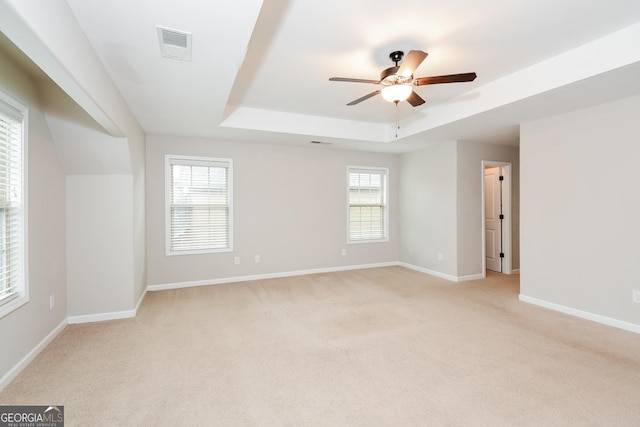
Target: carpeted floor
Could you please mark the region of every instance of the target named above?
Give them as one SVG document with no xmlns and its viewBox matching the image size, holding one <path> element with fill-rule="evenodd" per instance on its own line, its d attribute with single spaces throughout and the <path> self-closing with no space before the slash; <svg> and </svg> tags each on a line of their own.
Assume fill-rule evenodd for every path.
<svg viewBox="0 0 640 427">
<path fill-rule="evenodd" d="M 490 274 L 486 280 L 454 283 L 399 267 L 390 267 L 148 293 L 136 319 L 68 326 L 0 395 L 0 404 L 65 405 L 66 426 L 506 426 L 640 426 L 640 335 L 557 313 L 518 301 L 519 277 Z"/>
</svg>

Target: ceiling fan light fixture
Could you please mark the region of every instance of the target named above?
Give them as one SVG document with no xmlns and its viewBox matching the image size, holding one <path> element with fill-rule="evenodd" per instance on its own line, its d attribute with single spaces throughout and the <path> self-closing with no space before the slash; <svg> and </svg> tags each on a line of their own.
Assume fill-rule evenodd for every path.
<svg viewBox="0 0 640 427">
<path fill-rule="evenodd" d="M 381 91 L 382 96 L 386 101 L 395 103 L 403 101 L 407 99 L 411 95 L 412 91 L 412 86 L 405 84 L 395 84 L 388 86 L 384 87 Z"/>
</svg>

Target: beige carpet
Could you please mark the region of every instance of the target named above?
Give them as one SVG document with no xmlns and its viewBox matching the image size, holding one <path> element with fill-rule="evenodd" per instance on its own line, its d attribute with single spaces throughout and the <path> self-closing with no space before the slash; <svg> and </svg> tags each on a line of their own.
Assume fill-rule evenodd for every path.
<svg viewBox="0 0 640 427">
<path fill-rule="evenodd" d="M 481 426 L 522 425 L 545 426 L 640 426 L 640 335 L 556 313 L 518 301 L 518 277 L 491 274 L 487 279 L 457 284 L 399 267 L 391 267 L 148 293 L 136 319 L 68 326 L 15 381 L 0 394 L 0 404 L 65 404 L 66 426 Z"/>
</svg>

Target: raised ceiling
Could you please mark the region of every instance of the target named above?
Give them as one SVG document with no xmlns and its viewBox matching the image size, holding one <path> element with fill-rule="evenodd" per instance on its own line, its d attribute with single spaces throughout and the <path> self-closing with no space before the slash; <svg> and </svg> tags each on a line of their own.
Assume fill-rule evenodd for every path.
<svg viewBox="0 0 640 427">
<path fill-rule="evenodd" d="M 245 0 L 234 2 L 183 0 L 179 2 L 154 0 L 67 0 L 70 7 L 105 68 L 146 133 L 301 144 L 314 140 L 330 142 L 336 147 L 401 153 L 441 139 L 464 139 L 506 144 L 518 144 L 518 125 L 525 121 L 640 92 L 640 2 L 632 0 L 539 0 L 533 1 L 491 0 L 483 2 L 468 0 L 397 0 L 391 3 L 379 0 L 327 0 L 320 2 L 300 0 Z M 331 76 L 377 79 L 381 70 L 392 65 L 388 55 L 395 50 L 421 49 L 430 54 L 415 73 L 416 77 L 475 71 L 479 77 L 473 82 L 420 87 L 415 89 L 427 102 L 416 109 L 404 102 L 397 107 L 378 96 L 351 107 L 345 104 L 376 89 L 373 85 L 328 81 Z M 183 61 L 161 57 L 156 26 L 192 33 L 192 61 Z M 396 139 L 396 112 L 401 122 Z"/>
</svg>

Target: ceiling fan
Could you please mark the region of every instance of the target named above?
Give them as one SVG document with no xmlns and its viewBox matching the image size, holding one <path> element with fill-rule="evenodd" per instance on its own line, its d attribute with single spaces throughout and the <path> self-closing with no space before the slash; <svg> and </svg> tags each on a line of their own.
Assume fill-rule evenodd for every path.
<svg viewBox="0 0 640 427">
<path fill-rule="evenodd" d="M 382 88 L 370 93 L 347 104 L 349 106 L 355 105 L 376 95 L 381 94 L 386 101 L 397 103 L 405 100 L 415 107 L 421 105 L 426 102 L 412 89 L 412 86 L 419 86 L 446 83 L 465 82 L 473 81 L 476 77 L 476 72 L 436 76 L 414 78 L 413 74 L 418 67 L 424 60 L 429 55 L 425 52 L 417 50 L 410 50 L 403 62 L 404 51 L 394 51 L 388 56 L 396 65 L 386 69 L 381 72 L 379 80 L 362 79 L 338 77 L 331 77 L 329 81 L 336 81 L 361 83 L 382 84 Z M 398 66 L 399 61 L 402 61 L 402 65 Z"/>
</svg>

